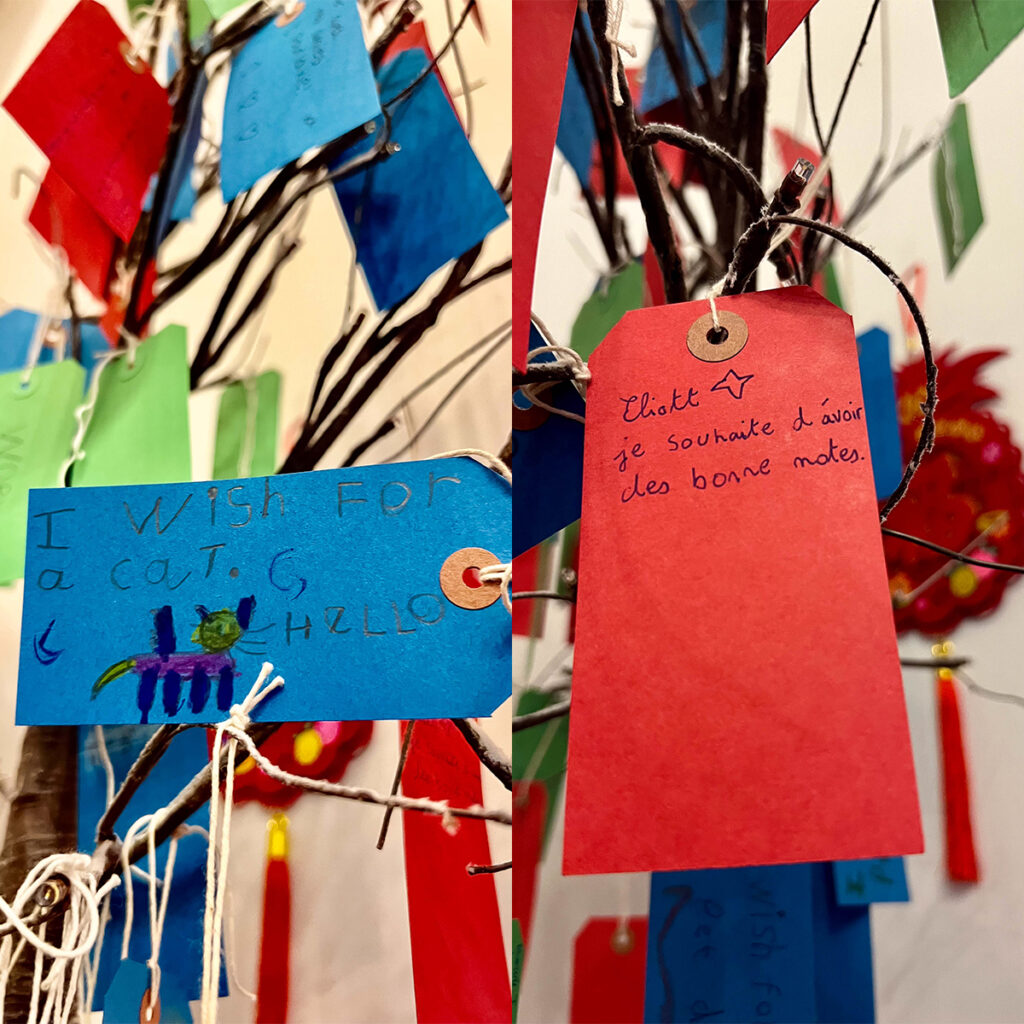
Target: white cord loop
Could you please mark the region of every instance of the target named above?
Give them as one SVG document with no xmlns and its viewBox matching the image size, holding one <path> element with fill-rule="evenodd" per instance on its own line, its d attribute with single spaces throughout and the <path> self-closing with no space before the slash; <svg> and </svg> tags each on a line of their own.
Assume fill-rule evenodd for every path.
<svg viewBox="0 0 1024 1024">
<path fill-rule="evenodd" d="M 284 679 L 279 676 L 266 683 L 274 665 L 265 661 L 255 682 L 244 700 L 230 709 L 229 718 L 217 725 L 210 765 L 210 841 L 208 846 L 206 895 L 204 917 L 203 970 L 201 994 L 201 1024 L 216 1024 L 221 964 L 221 941 L 230 851 L 230 830 L 232 813 L 236 755 L 239 741 L 248 744 L 252 742 L 245 731 L 251 722 L 250 712 L 271 694 L 284 685 Z M 225 734 L 229 736 L 223 809 L 221 814 L 220 783 L 220 756 Z"/>
<path fill-rule="evenodd" d="M 79 978 L 81 962 L 90 954 L 100 929 L 99 904 L 121 880 L 115 875 L 100 887 L 92 856 L 80 853 L 63 853 L 45 857 L 30 871 L 10 904 L 0 897 L 0 912 L 20 938 L 16 947 L 14 933 L 6 934 L 0 943 L 0 1007 L 4 1006 L 10 974 L 26 946 L 32 946 L 35 952 L 33 983 L 28 1020 L 29 1024 L 67 1024 L 79 1003 Z M 63 916 L 60 942 L 57 946 L 46 940 L 47 922 L 42 922 L 35 931 L 26 921 L 36 910 L 34 898 L 56 875 L 66 880 L 69 886 L 68 907 Z M 44 978 L 43 970 L 46 957 L 53 962 Z M 40 1013 L 40 1002 L 45 992 L 45 998 Z"/>
<path fill-rule="evenodd" d="M 481 567 L 478 571 L 480 581 L 484 583 L 489 582 L 499 582 L 502 602 L 508 612 L 512 615 L 512 607 L 509 592 L 513 568 L 511 563 L 502 563 L 491 566 Z"/>
<path fill-rule="evenodd" d="M 622 106 L 623 100 L 619 79 L 620 61 L 620 51 L 625 52 L 635 59 L 638 55 L 635 45 L 620 40 L 621 26 L 624 14 L 624 0 L 610 0 L 608 7 L 608 17 L 605 38 L 610 45 L 611 61 L 612 97 L 615 106 Z"/>
</svg>

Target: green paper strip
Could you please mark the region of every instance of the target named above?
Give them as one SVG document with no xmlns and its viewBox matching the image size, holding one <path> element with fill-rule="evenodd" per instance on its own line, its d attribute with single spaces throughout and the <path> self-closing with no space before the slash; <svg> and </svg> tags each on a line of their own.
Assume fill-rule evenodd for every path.
<svg viewBox="0 0 1024 1024">
<path fill-rule="evenodd" d="M 933 0 L 945 65 L 950 97 L 956 97 L 987 68 L 1006 47 L 1024 28 L 1024 5 L 1016 0 Z"/>
<path fill-rule="evenodd" d="M 24 570 L 28 489 L 36 487 L 55 487 L 60 485 L 59 472 L 71 449 L 71 442 L 76 428 L 75 409 L 82 399 L 85 371 L 74 359 L 57 363 L 35 366 L 27 387 L 22 387 L 22 370 L 0 375 L 0 586 L 21 578 Z"/>
<path fill-rule="evenodd" d="M 839 284 L 834 264 L 829 262 L 825 267 L 823 272 L 824 280 L 824 295 L 827 300 L 839 308 L 844 308 L 843 298 Z"/>
<path fill-rule="evenodd" d="M 281 377 L 277 372 L 269 371 L 256 377 L 230 384 L 223 393 L 219 407 L 216 431 L 213 479 L 232 479 L 242 477 L 273 475 L 277 462 L 278 413 Z"/>
<path fill-rule="evenodd" d="M 589 359 L 595 349 L 626 312 L 641 308 L 644 303 L 644 275 L 642 263 L 633 261 L 604 283 L 583 305 L 572 328 L 570 344 L 585 360 Z"/>
<path fill-rule="evenodd" d="M 519 994 L 524 958 L 524 947 L 519 919 L 512 918 L 512 952 L 511 975 L 512 1007 L 512 1023 L 516 1024 L 518 1017 L 518 1010 Z"/>
<path fill-rule="evenodd" d="M 100 375 L 97 399 L 83 443 L 84 457 L 73 470 L 73 485 L 78 486 L 101 486 L 190 481 L 192 475 L 188 412 L 189 374 L 184 327 L 170 326 L 143 342 L 137 349 L 134 367 L 130 367 L 127 353 L 104 366 Z"/>
<path fill-rule="evenodd" d="M 569 716 L 566 715 L 518 732 L 513 743 L 512 770 L 514 779 L 519 780 L 529 777 L 544 784 L 548 796 L 542 846 L 542 855 L 548 844 L 561 794 L 566 766 L 569 725 Z M 521 693 L 516 708 L 516 715 L 528 714 L 563 700 L 565 696 L 529 689 Z M 538 764 L 533 763 L 543 743 L 546 748 L 539 755 Z"/>
<path fill-rule="evenodd" d="M 984 220 L 970 140 L 966 105 L 960 102 L 955 108 L 934 159 L 933 180 L 947 275 L 954 269 L 969 244 L 978 232 Z"/>
</svg>

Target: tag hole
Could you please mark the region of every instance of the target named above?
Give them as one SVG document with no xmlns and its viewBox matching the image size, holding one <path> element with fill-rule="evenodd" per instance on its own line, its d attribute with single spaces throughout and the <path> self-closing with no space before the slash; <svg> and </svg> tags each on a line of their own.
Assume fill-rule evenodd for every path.
<svg viewBox="0 0 1024 1024">
<path fill-rule="evenodd" d="M 725 326 L 712 326 L 707 332 L 706 337 L 708 342 L 713 345 L 719 345 L 724 343 L 729 337 L 729 333 Z"/>
<path fill-rule="evenodd" d="M 462 574 L 462 579 L 464 584 L 473 589 L 479 589 L 483 584 L 482 579 L 481 581 L 479 567 L 471 566 L 465 569 Z"/>
</svg>

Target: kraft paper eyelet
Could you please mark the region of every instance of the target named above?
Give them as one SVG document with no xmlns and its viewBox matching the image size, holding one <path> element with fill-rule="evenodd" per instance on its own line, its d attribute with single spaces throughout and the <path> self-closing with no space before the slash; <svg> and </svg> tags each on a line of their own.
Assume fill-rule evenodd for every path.
<svg viewBox="0 0 1024 1024">
<path fill-rule="evenodd" d="M 687 347 L 694 356 L 703 362 L 716 363 L 730 359 L 742 351 L 748 340 L 748 329 L 746 323 L 740 315 L 724 310 L 718 310 L 718 322 L 727 336 L 717 344 L 712 339 L 715 325 L 713 316 L 710 312 L 694 321 L 687 334 Z"/>
<path fill-rule="evenodd" d="M 551 415 L 550 410 L 531 403 L 529 407 L 523 407 L 512 401 L 512 426 L 515 431 L 528 431 L 536 429 L 546 422 Z"/>
<path fill-rule="evenodd" d="M 160 1001 L 158 996 L 150 1008 L 150 1001 L 152 997 L 151 989 L 147 989 L 144 994 L 141 1002 L 139 1018 L 140 1024 L 159 1024 L 160 1018 Z"/>
<path fill-rule="evenodd" d="M 119 50 L 125 62 L 130 69 L 137 74 L 141 74 L 145 72 L 147 68 L 146 63 L 141 56 L 135 49 L 128 39 L 123 39 L 119 44 Z"/>
<path fill-rule="evenodd" d="M 278 17 L 274 23 L 279 27 L 284 27 L 292 22 L 302 13 L 305 8 L 305 4 L 303 0 L 299 0 L 290 10 L 286 8 Z"/>
<path fill-rule="evenodd" d="M 476 586 L 471 586 L 465 579 L 466 570 L 478 569 L 499 564 L 500 560 L 493 553 L 481 548 L 464 548 L 456 551 L 449 556 L 442 565 L 439 575 L 440 586 L 446 598 L 455 605 L 470 610 L 478 610 L 488 607 L 500 599 L 501 586 L 498 581 L 481 582 Z"/>
</svg>

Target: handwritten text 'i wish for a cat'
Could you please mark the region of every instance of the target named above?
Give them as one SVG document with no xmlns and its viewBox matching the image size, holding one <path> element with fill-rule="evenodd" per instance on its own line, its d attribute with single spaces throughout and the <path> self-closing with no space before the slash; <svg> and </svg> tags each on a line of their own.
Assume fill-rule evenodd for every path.
<svg viewBox="0 0 1024 1024">
<path fill-rule="evenodd" d="M 805 471 L 860 462 L 867 458 L 863 427 L 850 427 L 863 419 L 863 407 L 855 400 L 830 397 L 824 389 L 821 399 L 795 405 L 790 416 L 772 419 L 756 416 L 756 374 L 742 375 L 731 369 L 705 392 L 695 387 L 674 387 L 663 394 L 648 392 L 619 396 L 621 419 L 625 427 L 620 448 L 610 458 L 621 477 L 620 503 L 664 496 L 681 487 L 703 493 L 754 485 L 782 470 Z M 785 444 L 784 455 L 766 454 L 766 446 L 775 444 L 788 435 L 798 435 L 795 444 Z M 696 409 L 702 410 L 700 429 L 692 425 Z M 707 423 L 710 410 L 721 417 L 712 426 Z"/>
</svg>

